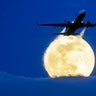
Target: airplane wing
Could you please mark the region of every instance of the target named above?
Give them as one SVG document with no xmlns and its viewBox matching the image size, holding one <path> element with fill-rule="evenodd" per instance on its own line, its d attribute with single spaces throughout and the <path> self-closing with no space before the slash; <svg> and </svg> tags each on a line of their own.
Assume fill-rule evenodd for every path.
<svg viewBox="0 0 96 96">
<path fill-rule="evenodd" d="M 82 22 L 81 27 L 95 27 L 96 25 L 96 24 L 90 24 L 92 23 L 86 24 L 88 23 L 83 23 Z"/>
<path fill-rule="evenodd" d="M 42 26 L 48 26 L 61 27 L 68 27 L 72 24 L 61 23 L 53 24 L 43 24 L 37 23 L 37 25 Z"/>
<path fill-rule="evenodd" d="M 86 27 L 95 27 L 96 25 L 96 24 L 87 24 Z"/>
<path fill-rule="evenodd" d="M 63 23 L 51 24 L 43 24 L 37 23 L 37 25 L 42 26 L 48 26 L 61 27 L 69 27 L 75 24 L 73 23 L 69 23 L 71 22 L 67 23 Z M 74 26 L 78 26 L 78 28 L 85 27 L 95 27 L 96 25 L 96 24 L 93 24 L 89 22 L 85 23 L 81 23 Z"/>
</svg>

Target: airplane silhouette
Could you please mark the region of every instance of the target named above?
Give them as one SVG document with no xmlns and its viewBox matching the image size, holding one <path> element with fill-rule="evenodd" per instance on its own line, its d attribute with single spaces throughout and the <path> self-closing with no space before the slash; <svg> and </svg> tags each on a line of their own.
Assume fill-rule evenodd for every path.
<svg viewBox="0 0 96 96">
<path fill-rule="evenodd" d="M 84 18 L 86 14 L 86 12 L 87 11 L 83 10 L 80 12 L 79 13 L 74 20 L 75 21 L 69 22 L 71 21 L 68 21 L 64 23 L 50 24 L 44 24 L 36 23 L 40 26 L 50 26 L 61 27 L 65 27 L 65 30 L 63 28 L 64 32 L 63 30 L 61 33 L 54 33 L 54 35 L 65 35 L 70 36 L 68 35 L 73 35 L 77 29 L 87 27 L 95 27 L 96 25 L 96 24 L 89 23 L 91 22 L 89 21 L 85 22 L 87 23 L 83 23 L 83 21 L 82 21 Z M 62 33 L 62 32 L 63 32 L 64 33 Z"/>
</svg>

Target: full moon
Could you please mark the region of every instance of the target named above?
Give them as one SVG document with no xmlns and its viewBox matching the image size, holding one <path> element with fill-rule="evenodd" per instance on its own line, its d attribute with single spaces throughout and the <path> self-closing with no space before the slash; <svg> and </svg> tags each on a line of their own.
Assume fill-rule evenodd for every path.
<svg viewBox="0 0 96 96">
<path fill-rule="evenodd" d="M 83 36 L 77 35 L 79 36 L 67 36 L 59 35 L 55 40 L 54 39 L 50 45 L 49 45 L 44 54 L 44 58 L 43 58 L 45 70 L 46 70 L 50 77 L 55 78 L 55 77 L 70 76 L 82 76 L 86 77 L 90 76 L 90 75 L 92 72 L 94 67 L 95 61 L 95 57 L 93 51 L 91 47 L 82 37 Z"/>
</svg>

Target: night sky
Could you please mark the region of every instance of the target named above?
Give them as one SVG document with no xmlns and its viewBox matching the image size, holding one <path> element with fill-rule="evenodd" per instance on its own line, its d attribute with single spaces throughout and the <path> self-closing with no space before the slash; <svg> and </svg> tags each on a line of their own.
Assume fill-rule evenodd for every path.
<svg viewBox="0 0 96 96">
<path fill-rule="evenodd" d="M 0 96 L 33 96 L 40 95 L 47 96 L 51 95 L 60 96 L 73 96 L 77 95 L 82 96 L 84 95 L 89 96 L 95 96 L 96 92 L 95 93 L 96 85 L 96 65 L 90 77 L 86 78 L 82 77 L 66 77 L 53 79 L 49 78 L 49 77 L 43 66 L 43 55 L 50 42 L 56 38 L 57 37 L 51 34 L 55 32 L 59 32 L 64 28 L 49 27 L 45 27 L 37 26 L 36 22 L 45 23 L 64 23 L 66 19 L 67 20 L 72 21 L 81 10 L 86 10 L 86 17 L 84 18 L 84 22 L 89 21 L 92 23 L 96 23 L 96 11 L 95 13 L 96 5 L 96 1 L 94 0 L 41 0 L 0 0 L 0 53 Z M 96 29 L 95 27 L 93 28 L 87 28 L 87 29 L 83 37 L 91 46 L 94 51 L 95 57 L 96 55 Z"/>
</svg>

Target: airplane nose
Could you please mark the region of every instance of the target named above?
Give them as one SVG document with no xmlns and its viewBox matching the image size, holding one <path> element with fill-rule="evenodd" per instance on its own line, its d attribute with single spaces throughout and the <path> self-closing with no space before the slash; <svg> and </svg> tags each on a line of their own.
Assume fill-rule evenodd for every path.
<svg viewBox="0 0 96 96">
<path fill-rule="evenodd" d="M 86 12 L 86 10 L 82 10 L 81 12 L 80 10 L 80 14 L 85 14 Z"/>
<path fill-rule="evenodd" d="M 80 11 L 80 13 L 84 18 L 86 14 L 86 12 L 87 11 L 84 10 Z"/>
<path fill-rule="evenodd" d="M 83 13 L 87 12 L 85 11 L 87 10 L 82 10 Z"/>
</svg>

